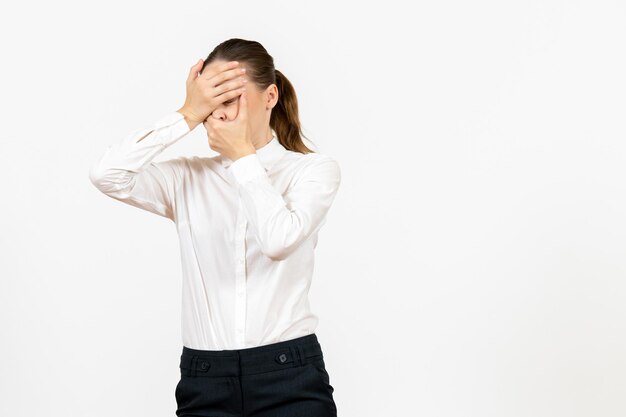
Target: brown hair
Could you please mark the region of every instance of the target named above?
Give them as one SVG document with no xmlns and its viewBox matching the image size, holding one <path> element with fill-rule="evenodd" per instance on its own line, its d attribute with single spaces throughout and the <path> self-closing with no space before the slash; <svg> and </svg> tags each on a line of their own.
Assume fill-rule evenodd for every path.
<svg viewBox="0 0 626 417">
<path fill-rule="evenodd" d="M 294 87 L 283 73 L 275 69 L 273 58 L 259 42 L 235 38 L 231 38 L 217 45 L 205 60 L 200 74 L 208 64 L 216 60 L 237 61 L 245 66 L 247 76 L 261 91 L 272 84 L 277 84 L 278 94 L 278 101 L 271 113 L 270 120 L 270 127 L 275 130 L 279 141 L 286 149 L 306 154 L 315 152 L 305 145 L 302 140 L 303 135 L 299 118 L 297 98 Z"/>
</svg>

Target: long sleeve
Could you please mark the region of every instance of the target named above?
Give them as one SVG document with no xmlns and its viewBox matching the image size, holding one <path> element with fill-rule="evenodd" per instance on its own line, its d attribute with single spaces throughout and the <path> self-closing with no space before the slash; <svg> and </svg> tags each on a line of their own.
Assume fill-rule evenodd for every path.
<svg viewBox="0 0 626 417">
<path fill-rule="evenodd" d="M 103 155 L 90 168 L 89 177 L 94 186 L 103 193 L 115 199 L 170 219 L 174 221 L 175 200 L 174 195 L 181 178 L 184 158 L 178 158 L 160 162 L 152 162 L 155 157 L 190 132 L 189 127 L 182 114 L 178 112 L 172 112 L 163 117 L 150 127 L 134 130 L 119 142 L 107 147 Z"/>
<path fill-rule="evenodd" d="M 331 157 L 321 154 L 311 154 L 312 158 L 302 169 L 293 185 L 283 197 L 272 184 L 257 155 L 253 153 L 239 158 L 231 164 L 230 169 L 237 183 L 245 214 L 264 254 L 274 260 L 283 260 L 296 250 L 311 234 L 319 230 L 325 222 L 327 213 L 331 206 L 341 182 L 341 175 L 338 163 Z"/>
</svg>

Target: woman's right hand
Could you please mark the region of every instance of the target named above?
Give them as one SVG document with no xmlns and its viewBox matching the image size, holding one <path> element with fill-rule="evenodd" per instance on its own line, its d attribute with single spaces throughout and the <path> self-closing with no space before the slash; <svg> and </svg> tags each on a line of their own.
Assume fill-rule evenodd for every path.
<svg viewBox="0 0 626 417">
<path fill-rule="evenodd" d="M 186 84 L 186 97 L 184 105 L 177 111 L 185 116 L 192 129 L 198 124 L 202 123 L 220 104 L 232 98 L 239 96 L 244 90 L 244 83 L 242 75 L 245 74 L 245 70 L 239 67 L 238 61 L 230 61 L 221 64 L 211 71 L 204 70 L 203 74 L 198 74 L 204 62 L 201 58 L 191 69 Z"/>
</svg>

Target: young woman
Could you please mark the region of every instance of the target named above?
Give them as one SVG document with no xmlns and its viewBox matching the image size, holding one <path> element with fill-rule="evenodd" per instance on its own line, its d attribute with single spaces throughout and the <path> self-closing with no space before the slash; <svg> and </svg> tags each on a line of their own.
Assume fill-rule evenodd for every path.
<svg viewBox="0 0 626 417">
<path fill-rule="evenodd" d="M 318 318 L 310 309 L 308 297 L 314 266 L 314 252 L 320 231 L 340 184 L 340 169 L 334 158 L 309 150 L 302 141 L 295 90 L 285 76 L 274 68 L 273 59 L 259 42 L 231 38 L 217 46 L 205 60 L 201 60 L 192 67 L 186 83 L 186 100 L 181 108 L 163 117 L 149 128 L 135 130 L 118 143 L 110 146 L 90 170 L 90 179 L 99 190 L 112 198 L 170 219 L 175 223 L 179 236 L 183 273 L 181 378 L 176 387 L 177 416 L 336 417 L 337 411 L 320 343 L 315 333 Z M 160 162 L 152 161 L 158 154 L 184 137 L 200 123 L 206 128 L 209 147 L 220 154 L 213 157 L 181 157 Z"/>
</svg>

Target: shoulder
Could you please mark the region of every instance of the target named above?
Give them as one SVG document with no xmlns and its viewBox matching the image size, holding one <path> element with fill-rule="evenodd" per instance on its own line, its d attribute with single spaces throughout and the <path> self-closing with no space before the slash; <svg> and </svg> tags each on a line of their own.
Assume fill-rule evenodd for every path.
<svg viewBox="0 0 626 417">
<path fill-rule="evenodd" d="M 299 168 L 305 168 L 318 165 L 333 165 L 340 166 L 337 160 L 329 155 L 317 152 L 312 152 L 304 154 L 303 153 L 287 150 L 281 161 L 282 163 Z"/>
<path fill-rule="evenodd" d="M 313 152 L 304 154 L 302 153 L 288 150 L 280 162 L 283 168 L 293 169 L 294 181 L 320 178 L 321 179 L 341 181 L 341 172 L 339 162 L 333 157 L 324 153 Z"/>
</svg>

